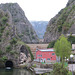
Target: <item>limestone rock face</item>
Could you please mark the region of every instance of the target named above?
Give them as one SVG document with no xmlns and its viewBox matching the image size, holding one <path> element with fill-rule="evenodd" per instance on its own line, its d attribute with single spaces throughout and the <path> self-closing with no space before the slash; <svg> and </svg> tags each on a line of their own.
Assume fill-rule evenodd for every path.
<svg viewBox="0 0 75 75">
<path fill-rule="evenodd" d="M 23 42 L 21 40 L 18 35 L 15 27 L 12 20 L 12 16 L 10 12 L 8 11 L 6 11 L 6 12 L 1 9 L 0 10 L 0 67 L 5 67 L 5 62 L 6 64 L 8 60 L 8 63 L 10 60 L 13 64 L 13 67 L 18 67 L 21 61 L 20 60 L 21 56 L 20 58 L 20 54 L 22 54 L 24 56 L 22 61 L 23 61 L 25 64 L 27 60 L 28 62 L 29 57 L 31 60 L 31 54 L 29 50 L 27 45 Z"/>
<path fill-rule="evenodd" d="M 28 63 L 32 60 L 31 59 L 29 54 L 28 57 L 25 55 L 26 54 L 21 52 L 20 55 L 20 64 L 22 64 L 26 62 L 27 63 Z"/>
<path fill-rule="evenodd" d="M 6 12 L 8 12 L 12 15 L 11 16 L 10 22 L 11 20 L 13 25 L 14 25 L 15 31 L 18 35 L 20 39 L 24 42 L 38 42 L 38 38 L 31 24 L 28 20 L 24 13 L 24 12 L 21 8 L 17 3 L 8 3 L 4 4 L 0 4 L 0 9 L 1 9 Z"/>
<path fill-rule="evenodd" d="M 46 32 L 44 36 L 44 41 L 47 42 L 48 42 L 58 39 L 61 34 L 62 34 L 66 35 L 64 34 L 70 34 L 71 33 L 75 34 L 75 0 L 69 0 L 65 8 L 60 11 L 57 15 L 50 20 L 47 26 Z"/>
<path fill-rule="evenodd" d="M 22 63 L 26 61 L 27 59 L 26 55 L 25 54 L 21 52 L 20 55 L 20 62 Z"/>
</svg>

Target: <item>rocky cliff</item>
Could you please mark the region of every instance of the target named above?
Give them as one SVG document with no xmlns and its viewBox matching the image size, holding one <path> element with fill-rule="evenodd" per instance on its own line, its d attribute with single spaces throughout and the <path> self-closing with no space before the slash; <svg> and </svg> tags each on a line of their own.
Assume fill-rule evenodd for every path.
<svg viewBox="0 0 75 75">
<path fill-rule="evenodd" d="M 21 8 L 17 3 L 7 3 L 5 4 L 0 4 L 0 9 L 1 9 L 6 12 L 10 12 L 11 16 L 10 22 L 11 21 L 12 21 L 12 25 L 13 23 L 15 29 L 17 29 L 15 31 L 21 39 L 23 42 L 38 42 L 38 38 L 31 24 L 28 20 L 24 13 L 24 12 Z"/>
<path fill-rule="evenodd" d="M 48 42 L 58 39 L 61 34 L 65 34 L 63 35 L 68 34 L 72 33 L 75 34 L 75 0 L 69 0 L 65 8 L 60 11 L 57 15 L 50 20 L 47 27 L 46 32 L 44 36 L 44 41 L 47 42 Z"/>
<path fill-rule="evenodd" d="M 27 38 L 27 40 L 25 41 L 32 42 L 30 41 L 30 38 L 27 38 L 28 37 L 31 37 L 27 35 L 24 33 L 24 34 L 22 34 L 22 30 L 24 30 L 24 28 L 26 26 L 26 24 L 31 27 L 30 28 L 32 28 L 32 27 L 28 20 L 25 20 L 26 21 L 26 24 L 21 24 L 21 23 L 25 23 L 21 21 L 16 22 L 14 21 L 15 18 L 19 19 L 19 17 L 17 18 L 18 15 L 17 16 L 16 15 L 15 16 L 12 16 L 11 12 L 9 11 L 9 9 L 8 10 L 6 10 L 7 9 L 7 6 L 4 5 L 10 5 L 10 4 L 2 4 L 0 6 L 1 9 L 0 9 L 0 67 L 5 67 L 6 66 L 10 67 L 11 65 L 9 64 L 10 63 L 12 62 L 13 64 L 12 67 L 19 67 L 20 64 L 27 63 L 30 62 L 31 60 L 33 60 L 33 56 L 29 47 L 24 42 L 25 42 L 23 39 L 21 39 L 21 36 L 19 36 L 20 33 L 25 40 Z M 37 35 L 33 32 L 34 30 L 32 32 L 33 33 L 33 36 Z M 25 30 L 26 31 L 27 28 L 29 28 L 28 26 Z M 24 38 L 24 36 L 27 36 L 26 38 Z M 11 9 L 16 6 L 13 6 Z M 11 5 L 14 5 L 14 4 L 11 4 Z M 15 4 L 15 5 L 18 5 L 18 4 Z M 22 58 L 24 56 L 25 58 Z M 27 19 L 26 17 L 25 19 Z M 21 29 L 20 31 L 19 29 Z M 11 6 L 9 7 L 10 8 Z M 15 10 L 14 10 L 15 13 Z M 24 15 L 23 15 L 24 18 Z M 15 18 L 12 17 L 15 17 Z M 6 7 L 4 8 L 4 7 Z M 20 16 L 22 16 L 20 15 Z M 11 10 L 12 11 L 12 10 Z M 16 17 L 15 16 L 16 16 Z M 23 19 L 23 18 L 22 18 Z M 35 35 L 34 35 L 35 34 Z M 29 41 L 28 40 L 29 40 Z M 24 42 L 23 42 L 24 41 Z"/>
<path fill-rule="evenodd" d="M 46 26 L 47 28 L 48 21 L 31 21 L 31 23 L 33 27 L 36 32 L 37 36 L 41 39 L 43 39 L 44 34 L 46 31 Z"/>
</svg>

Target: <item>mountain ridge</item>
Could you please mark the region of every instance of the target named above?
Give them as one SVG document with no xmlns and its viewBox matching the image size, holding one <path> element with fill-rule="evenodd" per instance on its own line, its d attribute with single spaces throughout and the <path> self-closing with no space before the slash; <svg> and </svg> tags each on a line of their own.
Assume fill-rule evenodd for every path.
<svg viewBox="0 0 75 75">
<path fill-rule="evenodd" d="M 39 38 L 39 39 L 43 39 L 44 33 L 45 33 L 48 22 L 49 21 L 30 21 L 35 31 Z"/>
<path fill-rule="evenodd" d="M 46 42 L 50 42 L 54 40 L 58 39 L 61 34 L 65 34 L 64 35 L 72 33 L 75 34 L 75 0 L 69 0 L 65 8 L 61 9 L 56 16 L 53 17 L 49 22 L 47 26 L 46 32 L 44 36 L 44 41 Z"/>
<path fill-rule="evenodd" d="M 14 26 L 16 30 L 16 32 L 23 42 L 37 42 L 38 40 L 38 38 L 31 24 L 25 15 L 25 14 L 21 7 L 16 3 L 8 3 L 4 4 L 0 4 L 0 9 L 1 9 L 6 12 L 8 11 L 9 13 L 10 11 L 12 23 Z"/>
</svg>

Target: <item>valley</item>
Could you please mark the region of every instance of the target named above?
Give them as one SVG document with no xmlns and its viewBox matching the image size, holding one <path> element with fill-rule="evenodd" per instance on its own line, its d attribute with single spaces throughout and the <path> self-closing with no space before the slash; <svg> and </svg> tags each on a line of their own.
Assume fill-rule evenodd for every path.
<svg viewBox="0 0 75 75">
<path fill-rule="evenodd" d="M 32 21 L 28 20 L 25 13 L 18 3 L 5 3 L 0 4 L 0 68 L 4 68 L 8 69 L 13 68 L 20 68 L 24 69 L 26 68 L 36 73 L 38 70 L 35 69 L 39 68 L 43 68 L 39 70 L 42 71 L 44 67 L 45 71 L 48 69 L 47 68 L 51 69 L 51 73 L 54 75 L 57 71 L 56 67 L 59 69 L 57 70 L 62 70 L 60 71 L 61 75 L 62 73 L 66 73 L 62 75 L 68 75 L 68 72 L 72 72 L 68 70 L 71 68 L 68 69 L 67 70 L 69 61 L 71 64 L 70 55 L 72 55 L 72 61 L 73 61 L 72 65 L 75 61 L 75 0 L 68 0 L 68 2 L 65 8 L 61 9 L 54 17 L 49 20 L 51 21 Z M 21 75 L 27 74 L 32 75 L 34 75 L 26 71 L 22 70 L 24 72 L 20 72 L 24 74 L 18 74 Z M 66 68 L 63 66 L 65 66 L 64 62 L 68 63 L 67 64 Z M 15 71 L 17 72 L 17 70 L 13 71 L 14 74 L 11 75 L 15 75 Z M 60 75 L 59 73 L 58 71 L 58 75 Z M 58 68 L 60 67 L 60 69 Z M 45 73 L 47 72 L 43 72 Z M 46 75 L 48 75 L 47 73 Z M 63 72 L 64 71 L 66 72 Z"/>
</svg>

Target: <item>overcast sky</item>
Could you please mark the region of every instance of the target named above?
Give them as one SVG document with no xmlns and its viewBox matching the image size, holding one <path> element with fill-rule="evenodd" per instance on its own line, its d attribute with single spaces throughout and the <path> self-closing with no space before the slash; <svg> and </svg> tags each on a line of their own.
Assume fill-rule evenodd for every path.
<svg viewBox="0 0 75 75">
<path fill-rule="evenodd" d="M 48 21 L 58 13 L 61 9 L 65 7 L 68 1 L 69 0 L 0 0 L 0 3 L 10 3 L 11 2 L 12 3 L 17 2 L 24 11 L 26 16 L 30 21 L 33 20 L 40 21 L 41 20 Z"/>
</svg>

